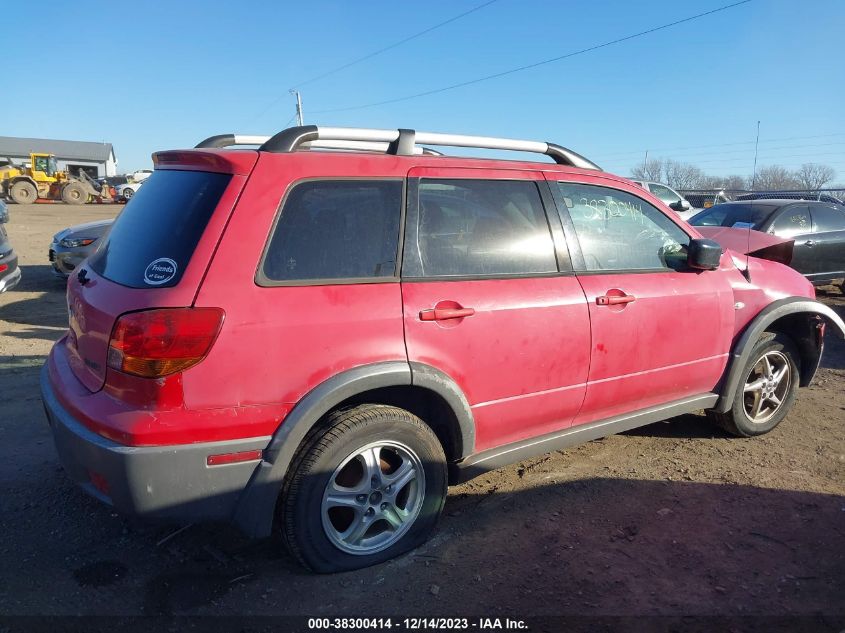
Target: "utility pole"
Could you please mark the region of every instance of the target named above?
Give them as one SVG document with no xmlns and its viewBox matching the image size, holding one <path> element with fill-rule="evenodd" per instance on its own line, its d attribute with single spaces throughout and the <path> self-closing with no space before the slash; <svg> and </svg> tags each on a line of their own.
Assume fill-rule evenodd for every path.
<svg viewBox="0 0 845 633">
<path fill-rule="evenodd" d="M 650 152 L 646 149 L 643 164 L 643 176 L 645 179 L 646 175 L 646 168 L 648 157 L 648 153 Z"/>
<path fill-rule="evenodd" d="M 290 93 L 295 96 L 296 100 L 296 114 L 298 125 L 301 126 L 303 125 L 303 118 L 301 97 L 300 92 L 294 89 L 290 89 Z"/>
</svg>

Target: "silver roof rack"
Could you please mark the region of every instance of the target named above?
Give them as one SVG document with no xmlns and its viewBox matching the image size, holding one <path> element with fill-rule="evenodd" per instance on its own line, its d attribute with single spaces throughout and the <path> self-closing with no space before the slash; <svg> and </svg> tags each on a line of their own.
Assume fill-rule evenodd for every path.
<svg viewBox="0 0 845 633">
<path fill-rule="evenodd" d="M 301 143 L 296 149 L 326 149 L 348 151 L 359 151 L 383 153 L 388 153 L 390 143 L 384 142 L 340 140 L 315 140 Z M 199 148 L 221 148 L 239 146 L 261 146 L 271 138 L 270 136 L 225 134 L 207 138 L 194 147 Z M 415 147 L 414 155 L 433 155 L 442 156 L 442 153 L 427 147 Z"/>
<path fill-rule="evenodd" d="M 258 136 L 222 135 L 211 137 L 198 144 L 196 148 L 220 147 L 236 145 L 260 145 L 260 151 L 279 153 L 292 152 L 305 147 L 336 148 L 338 143 L 345 144 L 344 149 L 363 149 L 352 144 L 366 143 L 370 146 L 368 151 L 384 151 L 390 154 L 407 156 L 419 153 L 418 145 L 428 145 L 518 151 L 544 154 L 550 156 L 556 163 L 585 169 L 600 170 L 598 166 L 584 157 L 564 147 L 548 142 L 426 132 L 404 129 L 387 130 L 383 129 L 331 127 L 309 125 L 288 128 L 269 138 Z"/>
</svg>

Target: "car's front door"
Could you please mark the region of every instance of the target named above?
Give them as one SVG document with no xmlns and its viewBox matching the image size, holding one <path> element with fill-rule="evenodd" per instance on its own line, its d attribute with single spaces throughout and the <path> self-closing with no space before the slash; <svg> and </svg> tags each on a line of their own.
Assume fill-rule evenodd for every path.
<svg viewBox="0 0 845 633">
<path fill-rule="evenodd" d="M 477 451 L 553 431 L 570 425 L 582 404 L 589 363 L 590 334 L 589 317 L 585 296 L 571 268 L 560 224 L 546 183 L 539 172 L 485 169 L 415 168 L 409 174 L 406 226 L 402 272 L 402 292 L 406 343 L 409 361 L 434 367 L 451 377 L 464 392 L 475 416 Z"/>
<path fill-rule="evenodd" d="M 725 270 L 705 271 L 686 268 L 686 247 L 691 239 L 685 230 L 647 200 L 611 181 L 587 177 L 581 182 L 553 182 L 553 191 L 573 250 L 578 247 L 580 254 L 574 254 L 577 274 L 587 298 L 592 326 L 591 362 L 584 405 L 574 423 L 586 423 L 693 397 L 715 390 L 726 365 L 733 331 L 734 311 L 733 294 Z"/>
</svg>

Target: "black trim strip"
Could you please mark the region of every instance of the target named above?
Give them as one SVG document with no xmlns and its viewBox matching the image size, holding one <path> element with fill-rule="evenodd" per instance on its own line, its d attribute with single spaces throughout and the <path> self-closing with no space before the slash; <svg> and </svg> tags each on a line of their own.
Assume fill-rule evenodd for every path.
<svg viewBox="0 0 845 633">
<path fill-rule="evenodd" d="M 664 420 L 671 417 L 714 406 L 720 397 L 714 393 L 705 393 L 669 403 L 648 408 L 640 411 L 568 428 L 542 436 L 538 436 L 480 452 L 456 464 L 450 465 L 450 484 L 461 483 L 487 472 L 528 458 L 562 449 Z"/>
</svg>

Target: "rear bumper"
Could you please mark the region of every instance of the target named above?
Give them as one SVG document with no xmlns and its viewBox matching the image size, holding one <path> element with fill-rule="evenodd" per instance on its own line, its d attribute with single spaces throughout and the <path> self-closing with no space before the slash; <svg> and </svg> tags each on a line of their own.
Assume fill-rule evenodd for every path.
<svg viewBox="0 0 845 633">
<path fill-rule="evenodd" d="M 91 495 L 127 514 L 144 517 L 186 521 L 232 519 L 238 500 L 261 460 L 215 466 L 207 466 L 208 455 L 214 455 L 264 449 L 271 438 L 264 437 L 192 444 L 148 447 L 134 447 L 118 444 L 91 431 L 74 418 L 57 399 L 46 364 L 41 373 L 42 399 L 60 460 L 70 477 Z"/>
</svg>

